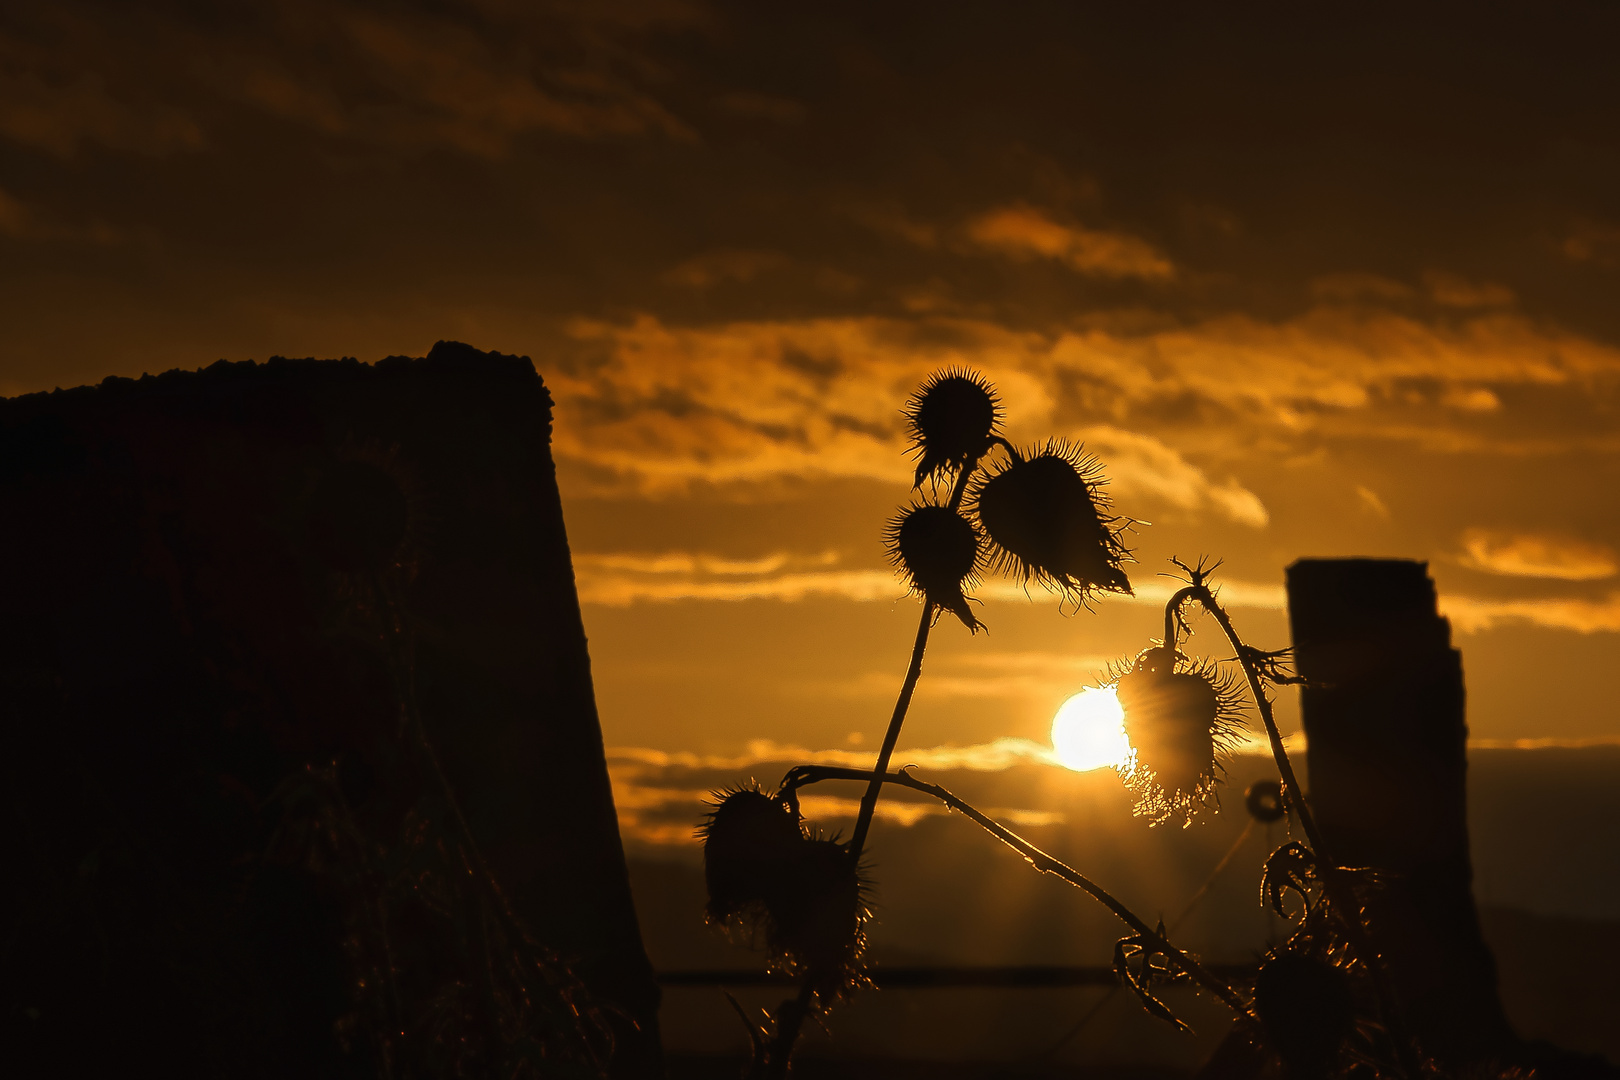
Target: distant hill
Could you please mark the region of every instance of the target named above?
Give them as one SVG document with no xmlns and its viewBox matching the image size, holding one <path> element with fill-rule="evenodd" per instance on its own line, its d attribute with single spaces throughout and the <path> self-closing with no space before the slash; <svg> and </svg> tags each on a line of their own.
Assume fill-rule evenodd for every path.
<svg viewBox="0 0 1620 1080">
<path fill-rule="evenodd" d="M 1566 1049 L 1603 1054 L 1612 1062 L 1620 1062 L 1620 931 L 1620 921 L 1598 921 L 1546 916 L 1511 908 L 1483 908 L 1481 914 L 1484 931 L 1497 959 L 1501 994 L 1508 1013 L 1521 1037 L 1543 1039 Z"/>
</svg>

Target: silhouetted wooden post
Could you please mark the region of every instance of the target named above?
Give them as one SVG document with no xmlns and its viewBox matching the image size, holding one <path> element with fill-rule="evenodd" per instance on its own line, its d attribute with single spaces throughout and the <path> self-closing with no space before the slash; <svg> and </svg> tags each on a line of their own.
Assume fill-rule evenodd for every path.
<svg viewBox="0 0 1620 1080">
<path fill-rule="evenodd" d="M 1449 1067 L 1496 1057 L 1509 1049 L 1513 1037 L 1499 1002 L 1494 958 L 1482 938 L 1472 893 L 1466 810 L 1465 701 L 1460 653 L 1450 645 L 1449 624 L 1437 614 L 1436 591 L 1423 562 L 1381 559 L 1307 559 L 1288 568 L 1287 589 L 1297 672 L 1310 681 L 1302 693 L 1310 804 L 1333 856 L 1346 866 L 1377 868 L 1386 882 L 1368 901 L 1368 918 L 1408 1026 L 1427 1052 Z"/>
<path fill-rule="evenodd" d="M 640 939 L 619 838 L 550 447 L 550 396 L 528 360 L 440 342 L 425 359 L 246 362 L 0 401 L 0 786 L 10 839 L 0 906 L 0 1047 L 16 1075 L 337 1076 L 519 1075 L 593 1075 L 613 1036 L 613 1076 L 660 1077 L 656 986 Z"/>
</svg>

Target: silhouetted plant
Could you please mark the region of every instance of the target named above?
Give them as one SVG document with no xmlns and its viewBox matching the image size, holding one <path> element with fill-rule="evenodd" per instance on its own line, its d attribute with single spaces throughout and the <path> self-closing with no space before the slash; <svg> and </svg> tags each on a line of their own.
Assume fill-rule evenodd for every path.
<svg viewBox="0 0 1620 1080">
<path fill-rule="evenodd" d="M 751 784 L 723 794 L 701 829 L 710 921 L 743 932 L 749 941 L 764 940 L 774 968 L 808 979 L 817 998 L 842 996 L 858 977 L 866 911 L 862 901 L 863 885 L 856 860 L 842 843 L 810 835 L 803 826 L 795 799 L 788 795 L 768 796 Z"/>
<path fill-rule="evenodd" d="M 1131 592 L 1122 564 L 1130 555 L 1121 540 L 1122 519 L 1108 515 L 1101 466 L 1079 448 L 1054 439 L 1026 457 L 1005 443 L 1008 460 L 977 487 L 972 498 L 980 522 L 995 546 L 995 567 L 1014 576 L 1057 588 L 1069 600 L 1084 606 L 1098 592 Z"/>
<path fill-rule="evenodd" d="M 1123 712 L 1124 729 L 1133 753 L 1121 771 L 1128 786 L 1140 795 L 1136 812 L 1160 825 L 1180 813 L 1189 821 L 1215 799 L 1215 787 L 1223 770 L 1218 758 L 1231 748 L 1241 727 L 1242 694 L 1232 677 L 1209 663 L 1192 661 L 1170 646 L 1162 645 L 1146 649 L 1115 681 L 1115 690 Z"/>
<path fill-rule="evenodd" d="M 913 441 L 913 453 L 918 459 L 913 486 L 920 487 L 925 480 L 947 477 L 973 467 L 991 447 L 1000 427 L 1002 412 L 999 400 L 990 384 L 976 373 L 959 368 L 937 374 L 926 381 L 909 402 L 905 411 Z"/>
<path fill-rule="evenodd" d="M 786 801 L 765 794 L 752 784 L 722 794 L 699 833 L 704 842 L 705 877 L 709 900 L 707 909 L 710 920 L 724 926 L 755 923 L 768 916 L 773 899 L 790 886 L 790 867 L 805 839 L 799 815 Z"/>
<path fill-rule="evenodd" d="M 949 489 L 945 500 L 914 502 L 888 524 L 886 546 L 902 577 L 923 602 L 911 659 L 872 771 L 810 764 L 790 769 L 774 796 L 750 786 L 722 794 L 703 830 L 712 922 L 761 930 L 776 967 L 803 976 L 801 991 L 757 1026 L 744 1015 L 756 1050 L 749 1077 L 784 1077 L 802 1024 L 860 985 L 866 911 L 859 864 L 883 784 L 899 785 L 927 794 L 967 817 L 1024 857 L 1037 871 L 1055 875 L 1101 902 L 1130 929 L 1115 946 L 1115 972 L 1149 1012 L 1179 1027 L 1186 1027 L 1156 992 L 1162 984 L 1187 980 L 1226 1003 L 1249 1036 L 1274 1050 L 1290 1077 L 1312 1080 L 1354 1065 L 1365 1074 L 1416 1077 L 1425 1067 L 1397 1021 L 1363 918 L 1361 901 L 1378 876 L 1339 866 L 1327 853 L 1277 730 L 1268 688 L 1293 683 L 1287 651 L 1267 652 L 1245 645 L 1209 583 L 1218 564 L 1173 562 L 1183 583 L 1164 606 L 1164 636 L 1115 668 L 1111 683 L 1122 708 L 1131 754 L 1117 769 L 1138 797 L 1136 812 L 1155 825 L 1219 811 L 1216 790 L 1248 705 L 1254 708 L 1270 743 L 1279 778 L 1255 783 L 1246 794 L 1246 809 L 1259 822 L 1286 819 L 1302 833 L 1271 853 L 1262 876 L 1262 900 L 1298 928 L 1268 956 L 1253 987 L 1230 986 L 1173 943 L 1162 922 L 1151 926 L 1108 891 L 946 790 L 889 765 L 918 680 L 931 628 L 947 610 L 976 633 L 971 591 L 990 569 L 1047 588 L 1075 613 L 1104 593 L 1130 593 L 1124 537 L 1135 522 L 1110 513 L 1101 465 L 1080 448 L 1055 439 L 1022 453 L 998 433 L 1003 413 L 993 388 L 977 373 L 954 369 L 928 379 L 905 407 L 916 459 L 914 486 Z M 833 779 L 866 783 L 852 836 L 846 843 L 812 837 L 799 818 L 797 792 L 804 786 Z M 1184 654 L 1189 603 L 1203 608 L 1218 625 L 1236 655 L 1217 663 Z"/>
<path fill-rule="evenodd" d="M 892 558 L 911 586 L 932 607 L 949 611 L 957 616 L 970 631 L 978 630 L 980 625 L 968 607 L 966 592 L 975 582 L 980 568 L 982 548 L 979 534 L 972 522 L 950 507 L 930 504 L 913 504 L 891 521 L 887 534 L 887 546 Z"/>
<path fill-rule="evenodd" d="M 1345 970 L 1326 959 L 1302 952 L 1280 951 L 1261 966 L 1254 986 L 1254 1005 L 1268 1040 L 1278 1053 L 1289 1076 L 1299 1080 L 1313 1080 L 1331 1073 L 1355 1027 L 1355 1008 L 1350 977 Z"/>
</svg>

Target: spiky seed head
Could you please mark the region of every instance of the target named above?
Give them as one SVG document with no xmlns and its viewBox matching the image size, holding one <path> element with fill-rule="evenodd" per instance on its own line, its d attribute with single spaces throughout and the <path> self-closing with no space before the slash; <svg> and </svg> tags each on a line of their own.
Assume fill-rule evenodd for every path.
<svg viewBox="0 0 1620 1080">
<path fill-rule="evenodd" d="M 1213 686 L 1195 674 L 1139 670 L 1122 677 L 1116 691 L 1124 711 L 1126 733 L 1136 754 L 1138 765 L 1154 773 L 1167 790 L 1191 791 L 1211 769 L 1215 750 L 1213 732 L 1219 708 L 1218 694 Z"/>
<path fill-rule="evenodd" d="M 771 926 L 768 936 L 771 947 L 789 969 L 813 978 L 818 994 L 840 995 L 857 974 L 864 945 L 865 888 L 855 856 L 840 842 L 818 838 L 805 840 L 797 849 L 790 876 L 791 885 L 769 903 Z"/>
<path fill-rule="evenodd" d="M 780 894 L 792 887 L 800 848 L 806 841 L 803 827 L 793 807 L 750 784 L 721 794 L 700 831 L 704 844 L 704 863 L 709 919 L 726 926 L 763 914 Z"/>
<path fill-rule="evenodd" d="M 1135 812 L 1159 824 L 1181 813 L 1188 823 L 1211 802 L 1222 770 L 1216 755 L 1229 748 L 1239 722 L 1241 697 L 1233 681 L 1207 665 L 1197 665 L 1164 646 L 1145 651 L 1114 688 L 1124 714 L 1124 728 L 1133 753 L 1122 773 L 1140 798 Z"/>
<path fill-rule="evenodd" d="M 980 374 L 964 369 L 952 369 L 932 375 L 910 399 L 905 411 L 913 441 L 913 452 L 918 458 L 913 484 L 920 486 L 926 479 L 946 475 L 974 464 L 989 448 L 991 439 L 998 431 L 1002 411 L 993 387 Z"/>
<path fill-rule="evenodd" d="M 1098 464 L 1076 447 L 1054 440 L 1038 451 L 1011 460 L 978 486 L 973 502 L 981 525 L 994 546 L 997 566 L 1026 581 L 1032 579 L 1058 589 L 1081 603 L 1098 591 L 1130 593 L 1130 584 L 1120 565 L 1130 556 L 1118 536 L 1126 524 L 1104 512 L 1107 502 L 1099 490 L 1103 482 Z"/>
<path fill-rule="evenodd" d="M 1295 1080 L 1315 1080 L 1328 1074 L 1336 1063 L 1343 1045 L 1355 1027 L 1354 994 L 1347 971 L 1316 956 L 1286 951 L 1269 959 L 1259 970 L 1255 985 L 1254 1004 L 1269 1042 L 1281 1057 L 1288 1075 Z"/>
<path fill-rule="evenodd" d="M 1281 784 L 1275 780 L 1263 779 L 1252 783 L 1245 792 L 1245 808 L 1253 819 L 1264 824 L 1271 824 L 1283 818 L 1287 811 L 1283 797 Z"/>
<path fill-rule="evenodd" d="M 890 524 L 887 533 L 887 545 L 891 556 L 905 576 L 910 587 L 923 595 L 929 604 L 951 611 L 971 630 L 977 630 L 980 625 L 969 608 L 965 588 L 976 579 L 982 553 L 981 538 L 970 520 L 949 507 L 927 504 L 914 504 L 901 512 Z"/>
</svg>

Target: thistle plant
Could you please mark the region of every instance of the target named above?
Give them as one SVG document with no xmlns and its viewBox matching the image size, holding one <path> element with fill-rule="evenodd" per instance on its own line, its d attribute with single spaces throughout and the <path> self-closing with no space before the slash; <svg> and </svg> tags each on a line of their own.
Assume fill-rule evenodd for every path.
<svg viewBox="0 0 1620 1080">
<path fill-rule="evenodd" d="M 1278 777 L 1254 784 L 1245 795 L 1246 810 L 1259 822 L 1285 820 L 1300 833 L 1269 856 L 1261 883 L 1262 900 L 1296 927 L 1267 957 L 1254 984 L 1230 985 L 1172 942 L 1162 922 L 1150 925 L 1100 885 L 942 788 L 889 765 L 919 679 L 932 627 L 947 612 L 974 634 L 982 627 L 971 591 L 991 572 L 1052 591 L 1067 614 L 1090 610 L 1101 595 L 1130 593 L 1126 539 L 1136 521 L 1112 513 L 1102 466 L 1079 446 L 1056 439 L 1020 451 L 1002 435 L 1003 408 L 991 384 L 974 372 L 951 369 L 927 380 L 906 405 L 917 497 L 888 524 L 885 544 L 901 578 L 922 603 L 912 654 L 872 770 L 804 764 L 790 770 L 774 795 L 750 785 L 720 793 L 702 829 L 711 923 L 744 928 L 767 946 L 774 966 L 802 979 L 800 993 L 769 1015 L 763 1028 L 744 1016 L 755 1048 L 748 1078 L 785 1077 L 804 1020 L 821 1015 L 863 983 L 867 890 L 861 859 L 884 784 L 923 792 L 968 818 L 1032 864 L 1090 895 L 1127 925 L 1114 950 L 1115 972 L 1148 1012 L 1178 1027 L 1187 1027 L 1158 994 L 1159 985 L 1184 981 L 1224 1002 L 1253 1041 L 1271 1049 L 1293 1080 L 1318 1080 L 1354 1062 L 1363 1072 L 1415 1080 L 1424 1067 L 1400 1026 L 1362 916 L 1362 897 L 1379 884 L 1375 873 L 1338 866 L 1324 846 L 1275 724 L 1270 689 L 1294 683 L 1287 652 L 1254 649 L 1240 638 L 1210 581 L 1219 564 L 1172 562 L 1183 584 L 1164 606 L 1164 636 L 1112 668 L 1108 683 L 1120 701 L 1131 752 L 1117 770 L 1137 798 L 1136 813 L 1156 825 L 1218 813 L 1223 764 L 1252 708 L 1270 742 Z M 826 780 L 866 785 L 849 840 L 819 837 L 800 820 L 798 791 Z M 1234 653 L 1214 661 L 1185 653 L 1194 605 L 1211 615 Z"/>
<path fill-rule="evenodd" d="M 1131 592 L 1122 564 L 1130 555 L 1121 541 L 1121 519 L 1107 516 L 1101 465 L 1083 451 L 1060 440 L 1054 440 L 1023 455 L 1006 443 L 1007 460 L 977 488 L 973 497 L 978 518 L 993 541 L 996 567 L 1025 581 L 1033 580 L 1060 591 L 1066 600 L 1082 606 L 1095 592 Z"/>
<path fill-rule="evenodd" d="M 1206 661 L 1193 661 L 1169 645 L 1155 645 L 1138 656 L 1113 684 L 1124 715 L 1124 729 L 1133 753 L 1121 770 L 1127 785 L 1139 794 L 1136 813 L 1160 825 L 1180 813 L 1189 822 L 1216 800 L 1215 788 L 1222 771 L 1220 757 L 1231 748 L 1241 728 L 1242 694 L 1232 677 Z"/>
</svg>

